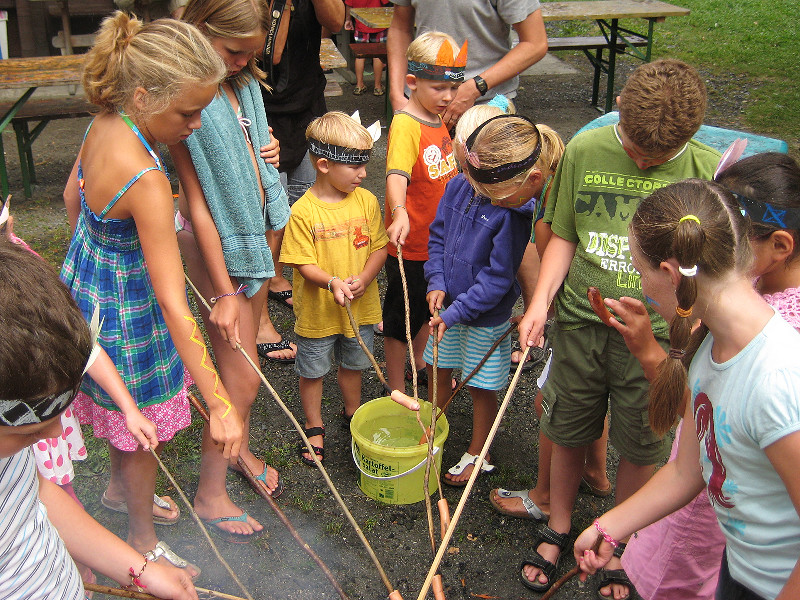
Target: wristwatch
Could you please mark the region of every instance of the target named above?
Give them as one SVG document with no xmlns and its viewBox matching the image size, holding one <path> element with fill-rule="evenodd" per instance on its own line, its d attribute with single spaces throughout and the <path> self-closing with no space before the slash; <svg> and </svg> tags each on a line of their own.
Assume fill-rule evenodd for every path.
<svg viewBox="0 0 800 600">
<path fill-rule="evenodd" d="M 472 78 L 475 83 L 476 87 L 482 97 L 486 94 L 488 90 L 488 86 L 486 82 L 480 75 L 477 75 Z"/>
</svg>

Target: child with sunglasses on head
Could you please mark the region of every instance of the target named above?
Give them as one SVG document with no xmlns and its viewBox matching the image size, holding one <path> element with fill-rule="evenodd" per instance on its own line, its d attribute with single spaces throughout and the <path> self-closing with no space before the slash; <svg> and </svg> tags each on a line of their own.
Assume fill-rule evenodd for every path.
<svg viewBox="0 0 800 600">
<path fill-rule="evenodd" d="M 75 500 L 60 487 L 37 473 L 31 446 L 39 440 L 58 437 L 62 432 L 61 417 L 71 405 L 87 368 L 96 369 L 96 362 L 90 367 L 96 346 L 84 317 L 52 268 L 23 247 L 0 236 L 0 322 L 4 335 L 0 337 L 0 504 L 3 508 L 0 518 L 0 598 L 57 598 L 81 600 L 85 598 L 85 591 L 73 559 L 104 574 L 124 586 L 136 586 L 160 597 L 187 600 L 198 598 L 188 573 L 157 562 L 152 553 L 142 554 L 115 536 L 90 517 Z"/>
<path fill-rule="evenodd" d="M 485 105 L 467 110 L 457 124 L 455 153 L 464 171 L 448 183 L 431 226 L 428 248 L 429 258 L 424 267 L 429 311 L 435 315 L 430 322 L 430 336 L 423 354 L 432 378 L 432 347 L 435 335 L 439 345 L 438 378 L 439 406 L 449 398 L 451 372 L 457 368 L 466 374 L 473 370 L 492 345 L 506 331 L 513 306 L 521 292 L 516 277 L 531 232 L 532 220 L 545 177 L 541 162 L 542 136 L 536 125 L 524 116 L 504 114 L 501 108 Z M 473 426 L 470 444 L 458 463 L 444 475 L 443 482 L 455 486 L 465 486 L 497 412 L 497 391 L 507 384 L 510 361 L 511 338 L 506 338 L 470 381 L 469 389 L 473 402 Z M 486 458 L 479 467 L 481 473 L 491 472 L 496 468 Z"/>
</svg>

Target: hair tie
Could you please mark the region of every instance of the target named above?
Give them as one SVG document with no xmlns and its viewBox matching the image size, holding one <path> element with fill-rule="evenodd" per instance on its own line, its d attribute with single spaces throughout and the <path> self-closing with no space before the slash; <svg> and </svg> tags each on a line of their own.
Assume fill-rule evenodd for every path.
<svg viewBox="0 0 800 600">
<path fill-rule="evenodd" d="M 679 266 L 678 270 L 681 275 L 688 277 L 693 277 L 697 275 L 698 269 L 697 265 L 687 268 Z"/>
<path fill-rule="evenodd" d="M 689 220 L 695 221 L 699 226 L 701 223 L 698 217 L 694 215 L 690 214 L 683 216 L 679 221 L 679 223 Z"/>
<path fill-rule="evenodd" d="M 681 317 L 683 318 L 687 318 L 691 316 L 692 314 L 692 307 L 691 307 L 687 309 L 683 309 L 677 305 L 676 310 L 676 314 Z"/>
<path fill-rule="evenodd" d="M 685 357 L 686 351 L 682 349 L 670 348 L 668 356 L 669 358 L 681 360 Z"/>
</svg>

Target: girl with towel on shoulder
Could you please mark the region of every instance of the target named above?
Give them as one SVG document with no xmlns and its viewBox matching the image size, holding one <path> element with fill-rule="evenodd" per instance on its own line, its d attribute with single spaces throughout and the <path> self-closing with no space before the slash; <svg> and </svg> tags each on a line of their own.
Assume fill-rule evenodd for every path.
<svg viewBox="0 0 800 600">
<path fill-rule="evenodd" d="M 277 144 L 270 136 L 259 85 L 265 74 L 256 66 L 255 53 L 263 48 L 268 18 L 266 4 L 244 0 L 190 0 L 182 18 L 203 31 L 226 65 L 227 73 L 213 101 L 202 111 L 202 126 L 193 136 L 170 148 L 180 180 L 179 210 L 175 217 L 179 243 L 191 280 L 212 305 L 211 313 L 200 308 L 224 385 L 246 425 L 240 455 L 268 493 L 276 497 L 283 491 L 278 472 L 257 457 L 247 447 L 250 408 L 258 392 L 260 379 L 237 348 L 240 343 L 250 357 L 257 356 L 256 334 L 270 279 L 275 273 L 273 258 L 265 237 L 265 230 L 283 228 L 291 215 L 287 197 L 280 183 L 278 172 L 267 160 L 277 161 Z M 211 440 L 206 429 L 203 435 L 200 479 L 194 503 L 197 514 L 224 540 L 243 543 L 259 533 L 264 527 L 231 501 L 225 486 L 227 468 L 234 468 Z"/>
</svg>

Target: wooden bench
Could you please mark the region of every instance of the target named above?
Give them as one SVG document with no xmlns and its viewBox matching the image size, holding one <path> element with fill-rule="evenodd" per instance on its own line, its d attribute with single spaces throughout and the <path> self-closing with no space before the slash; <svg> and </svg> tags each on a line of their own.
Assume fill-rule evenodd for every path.
<svg viewBox="0 0 800 600">
<path fill-rule="evenodd" d="M 15 132 L 24 192 L 26 198 L 32 198 L 31 184 L 36 182 L 35 169 L 32 152 L 32 146 L 34 142 L 51 120 L 58 119 L 90 116 L 97 112 L 97 107 L 91 104 L 82 96 L 55 97 L 32 98 L 27 101 L 11 121 Z M 1 103 L 0 108 L 0 114 L 4 114 L 11 107 L 13 103 Z M 0 152 L 3 152 L 2 140 L 0 136 Z M 30 122 L 38 122 L 31 130 Z"/>
<path fill-rule="evenodd" d="M 604 57 L 604 51 L 609 49 L 609 40 L 603 35 L 594 36 L 562 37 L 548 38 L 548 51 L 582 50 L 594 68 L 592 95 L 592 105 L 597 106 L 599 93 L 599 86 L 601 73 L 606 73 L 608 77 L 607 86 L 612 90 L 614 86 L 614 75 L 609 69 L 608 57 Z M 647 38 L 633 34 L 629 34 L 617 40 L 615 52 L 621 54 L 630 49 L 644 47 L 649 49 Z M 649 60 L 649 56 L 639 56 L 645 60 Z"/>
<path fill-rule="evenodd" d="M 95 34 L 72 34 L 70 38 L 71 43 L 70 48 L 87 48 L 93 46 L 96 36 Z M 53 47 L 59 49 L 62 55 L 69 54 L 65 40 L 65 35 L 63 30 L 60 30 L 51 40 Z"/>
</svg>

